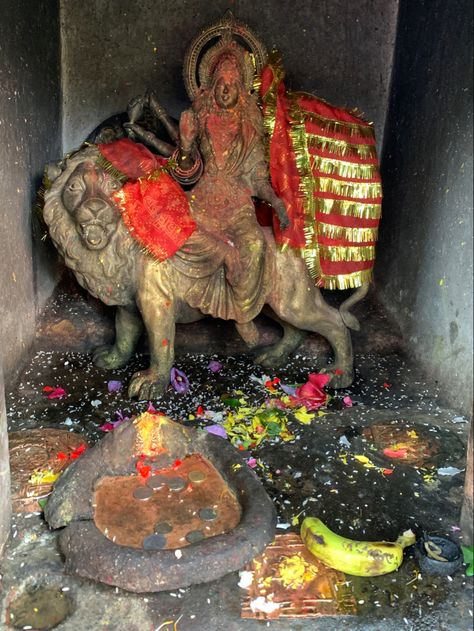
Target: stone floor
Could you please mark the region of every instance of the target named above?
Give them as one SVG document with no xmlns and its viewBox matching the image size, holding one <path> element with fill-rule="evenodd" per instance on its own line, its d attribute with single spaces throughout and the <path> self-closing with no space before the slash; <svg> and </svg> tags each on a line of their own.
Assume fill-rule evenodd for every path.
<svg viewBox="0 0 474 631">
<path fill-rule="evenodd" d="M 393 540 L 408 527 L 446 535 L 462 543 L 458 527 L 464 474 L 441 475 L 437 469 L 451 467 L 463 470 L 468 424 L 458 410 L 445 408 L 442 386 L 426 379 L 404 350 L 399 335 L 372 299 L 357 309 L 363 331 L 354 335 L 356 378 L 352 386 L 342 391 L 327 391 L 333 396 L 322 415 L 306 426 L 294 419 L 288 424 L 296 439 L 285 443 L 277 437 L 246 454 L 259 460 L 255 470 L 277 507 L 280 532 L 298 531 L 297 521 L 308 515 L 321 517 L 329 527 L 347 537 L 371 540 Z M 0 628 L 11 628 L 9 615 L 22 596 L 24 612 L 47 610 L 50 620 L 64 618 L 54 627 L 60 631 L 109 629 L 119 631 L 170 630 L 185 631 L 250 631 L 268 627 L 280 631 L 351 629 L 369 631 L 389 630 L 466 631 L 472 628 L 472 578 L 464 577 L 464 568 L 451 577 L 439 577 L 421 574 L 410 549 L 399 571 L 375 579 L 348 577 L 358 603 L 358 616 L 343 618 L 297 619 L 266 622 L 240 619 L 241 603 L 247 592 L 238 587 L 238 573 L 232 573 L 221 580 L 167 593 L 137 595 L 66 575 L 54 533 L 49 530 L 40 513 L 14 514 L 12 533 L 0 566 Z M 117 419 L 117 412 L 128 417 L 145 410 L 146 403 L 127 400 L 125 391 L 109 392 L 106 384 L 113 379 L 126 383 L 133 371 L 146 365 L 145 347 L 127 368 L 106 373 L 90 365 L 90 348 L 110 340 L 112 333 L 110 313 L 66 282 L 48 306 L 38 329 L 36 348 L 20 377 L 6 395 L 10 431 L 52 427 L 81 433 L 91 445 L 105 435 L 100 426 Z M 172 389 L 152 404 L 177 420 L 202 428 L 219 418 L 212 413 L 225 412 L 222 396 L 239 390 L 250 406 L 262 403 L 269 394 L 262 385 L 263 370 L 253 365 L 230 324 L 206 321 L 178 328 L 176 366 L 188 375 L 191 389 L 180 396 Z M 383 462 L 360 435 L 364 427 L 389 421 L 417 429 L 419 434 L 431 437 L 440 450 L 433 457 L 434 469 Z M 284 368 L 268 375 L 288 384 L 300 383 L 325 363 L 329 350 L 324 340 L 311 335 Z M 258 323 L 265 343 L 275 340 L 279 330 L 263 319 Z M 68 396 L 49 401 L 43 392 L 44 386 L 63 387 Z M 354 456 L 368 453 L 375 466 L 370 469 Z M 208 369 L 210 359 L 220 360 L 223 369 L 215 374 Z M 19 628 L 53 628 L 46 625 L 33 627 L 26 616 Z M 394 472 L 385 476 L 380 470 L 389 466 Z M 344 396 L 352 400 L 352 408 L 344 405 Z M 207 416 L 195 414 L 201 405 Z"/>
</svg>

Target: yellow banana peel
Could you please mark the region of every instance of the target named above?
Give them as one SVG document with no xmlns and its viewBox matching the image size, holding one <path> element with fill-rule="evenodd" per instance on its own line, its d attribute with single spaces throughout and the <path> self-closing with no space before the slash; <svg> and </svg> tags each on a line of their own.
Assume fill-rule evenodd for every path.
<svg viewBox="0 0 474 631">
<path fill-rule="evenodd" d="M 303 520 L 301 528 L 301 537 L 308 550 L 318 559 L 330 567 L 350 575 L 365 577 L 377 576 L 389 573 L 398 569 L 402 562 L 404 548 L 415 543 L 416 539 L 414 533 L 410 530 L 405 531 L 395 542 L 379 542 L 355 541 L 341 536 L 333 532 L 318 518 L 308 517 Z"/>
</svg>

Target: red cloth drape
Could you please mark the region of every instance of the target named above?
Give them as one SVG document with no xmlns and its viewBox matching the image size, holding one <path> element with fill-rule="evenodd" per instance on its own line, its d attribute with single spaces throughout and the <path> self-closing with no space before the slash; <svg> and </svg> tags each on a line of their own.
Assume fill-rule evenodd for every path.
<svg viewBox="0 0 474 631">
<path fill-rule="evenodd" d="M 265 127 L 269 145 L 270 176 L 275 191 L 284 202 L 290 219 L 290 227 L 281 232 L 278 222 L 273 222 L 277 243 L 299 249 L 318 285 L 329 289 L 355 287 L 370 279 L 375 258 L 375 247 L 381 210 L 382 190 L 372 126 L 344 109 L 333 107 L 314 96 L 304 93 L 289 93 L 285 90 L 283 69 L 277 60 L 267 64 L 262 73 L 260 91 L 263 103 Z"/>
<path fill-rule="evenodd" d="M 115 172 L 129 178 L 114 197 L 120 209 L 124 222 L 131 234 L 145 250 L 161 261 L 173 255 L 185 242 L 197 227 L 190 214 L 189 202 L 182 188 L 165 170 L 167 160 L 153 154 L 143 145 L 126 138 L 107 144 L 98 145 L 106 170 L 110 166 Z"/>
</svg>

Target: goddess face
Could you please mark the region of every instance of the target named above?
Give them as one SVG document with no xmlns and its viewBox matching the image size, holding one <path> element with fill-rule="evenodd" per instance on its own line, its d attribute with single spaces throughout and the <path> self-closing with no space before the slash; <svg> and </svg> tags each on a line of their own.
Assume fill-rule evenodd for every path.
<svg viewBox="0 0 474 631">
<path fill-rule="evenodd" d="M 223 109 L 230 109 L 236 106 L 242 89 L 242 82 L 239 70 L 234 63 L 230 62 L 230 60 L 226 60 L 218 67 L 215 74 L 214 91 L 214 97 L 218 106 Z"/>
</svg>

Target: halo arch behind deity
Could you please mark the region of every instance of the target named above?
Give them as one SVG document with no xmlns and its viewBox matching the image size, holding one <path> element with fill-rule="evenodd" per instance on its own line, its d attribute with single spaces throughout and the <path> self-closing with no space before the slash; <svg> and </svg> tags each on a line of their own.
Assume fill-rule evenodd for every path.
<svg viewBox="0 0 474 631">
<path fill-rule="evenodd" d="M 222 19 L 204 29 L 193 39 L 186 52 L 183 67 L 183 73 L 186 90 L 190 99 L 194 100 L 199 91 L 205 84 L 213 69 L 213 60 L 226 45 L 233 41 L 240 45 L 248 53 L 248 59 L 243 67 L 244 81 L 247 88 L 251 90 L 255 77 L 259 75 L 267 60 L 267 52 L 263 43 L 247 25 L 236 21 L 232 13 L 228 11 Z"/>
</svg>

